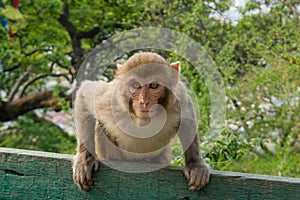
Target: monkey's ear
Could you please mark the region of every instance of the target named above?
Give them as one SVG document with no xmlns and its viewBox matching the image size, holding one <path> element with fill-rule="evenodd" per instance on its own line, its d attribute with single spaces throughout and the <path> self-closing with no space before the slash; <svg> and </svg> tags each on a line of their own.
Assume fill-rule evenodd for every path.
<svg viewBox="0 0 300 200">
<path fill-rule="evenodd" d="M 174 62 L 170 64 L 172 68 L 179 72 L 180 74 L 180 62 L 178 61 L 176 62 Z"/>
<path fill-rule="evenodd" d="M 176 70 L 176 77 L 174 79 L 175 83 L 174 81 L 174 84 L 178 84 L 177 83 L 179 79 L 180 69 L 180 62 L 178 61 L 176 62 L 174 62 L 170 64 L 171 67 Z"/>
<path fill-rule="evenodd" d="M 117 63 L 117 68 L 121 68 L 123 66 L 121 64 Z"/>
</svg>

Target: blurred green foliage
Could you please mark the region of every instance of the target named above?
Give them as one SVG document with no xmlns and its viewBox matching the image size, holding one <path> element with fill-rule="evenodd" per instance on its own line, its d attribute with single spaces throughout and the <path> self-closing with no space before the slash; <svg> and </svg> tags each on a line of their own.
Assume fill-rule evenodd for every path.
<svg viewBox="0 0 300 200">
<path fill-rule="evenodd" d="M 42 118 L 36 117 L 34 113 L 29 113 L 17 119 L 14 125 L 0 132 L 0 146 L 5 147 L 36 150 L 43 151 L 56 152 L 74 154 L 76 151 L 76 137 L 66 133 L 59 127 L 54 125 L 50 122 Z"/>
</svg>

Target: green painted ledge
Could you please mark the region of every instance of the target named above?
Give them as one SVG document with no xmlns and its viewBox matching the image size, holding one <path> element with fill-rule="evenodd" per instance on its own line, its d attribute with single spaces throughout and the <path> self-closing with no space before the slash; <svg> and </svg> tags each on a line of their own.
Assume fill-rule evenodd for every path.
<svg viewBox="0 0 300 200">
<path fill-rule="evenodd" d="M 216 171 L 212 170 L 210 183 L 202 190 L 195 192 L 189 192 L 186 181 L 183 176 L 181 168 L 170 167 L 149 173 L 138 174 L 126 173 L 114 170 L 102 165 L 100 170 L 95 176 L 95 184 L 90 192 L 79 191 L 73 182 L 71 165 L 72 155 L 66 155 L 51 153 L 5 148 L 0 148 L 0 200 L 13 199 L 13 200 L 20 199 L 40 200 L 49 199 L 64 199 L 68 200 L 79 199 L 158 199 L 223 199 L 285 199 L 289 200 L 293 199 L 300 200 L 300 179 L 248 174 Z"/>
</svg>

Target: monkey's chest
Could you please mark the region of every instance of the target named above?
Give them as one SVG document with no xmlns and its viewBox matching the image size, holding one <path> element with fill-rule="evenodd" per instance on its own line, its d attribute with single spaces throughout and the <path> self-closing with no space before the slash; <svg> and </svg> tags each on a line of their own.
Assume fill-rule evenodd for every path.
<svg viewBox="0 0 300 200">
<path fill-rule="evenodd" d="M 97 132 L 102 134 L 102 139 L 100 136 L 99 140 L 106 141 L 117 148 L 127 151 L 135 153 L 147 153 L 160 152 L 163 148 L 168 146 L 176 134 L 176 130 L 177 126 L 176 123 L 172 123 L 171 121 L 166 121 L 162 124 L 163 123 L 154 123 L 144 126 L 138 126 L 133 122 L 129 122 L 124 118 L 117 121 L 104 121 L 98 120 L 97 128 Z"/>
<path fill-rule="evenodd" d="M 134 128 L 130 127 L 125 128 L 121 128 L 116 124 L 106 129 L 105 134 L 108 139 L 115 145 L 122 149 L 130 152 L 139 153 L 147 153 L 157 151 L 167 146 L 175 135 L 176 135 L 176 131 L 168 130 L 168 127 L 164 127 L 160 130 L 156 129 L 151 130 L 151 129 L 140 127 Z"/>
<path fill-rule="evenodd" d="M 172 140 L 176 134 L 178 129 L 178 116 L 176 115 L 159 115 L 159 114 L 152 118 L 151 122 L 137 125 L 137 122 L 133 120 L 129 114 L 124 112 L 115 113 L 108 109 L 106 110 L 102 109 L 98 116 L 96 128 L 97 142 L 101 149 L 100 151 L 104 154 L 110 155 L 114 154 L 113 157 L 122 157 L 122 154 L 131 155 L 133 159 L 141 157 L 153 157 L 161 154 L 164 150 L 169 148 Z"/>
</svg>

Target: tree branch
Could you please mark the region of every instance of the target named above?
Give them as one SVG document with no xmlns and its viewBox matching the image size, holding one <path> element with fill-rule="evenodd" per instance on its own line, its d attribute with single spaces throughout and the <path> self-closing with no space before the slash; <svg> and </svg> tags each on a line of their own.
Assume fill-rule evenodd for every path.
<svg viewBox="0 0 300 200">
<path fill-rule="evenodd" d="M 74 51 L 74 55 L 72 57 L 76 70 L 76 72 L 79 68 L 83 58 L 83 51 L 81 47 L 81 43 L 76 28 L 69 20 L 69 12 L 68 5 L 66 2 L 63 9 L 63 12 L 59 18 L 58 21 L 62 26 L 66 28 L 67 31 L 70 36 L 72 45 Z"/>
<path fill-rule="evenodd" d="M 92 30 L 84 32 L 80 32 L 78 33 L 78 37 L 79 39 L 86 38 L 91 38 L 98 34 L 100 32 L 100 28 L 98 27 L 93 28 Z"/>
<path fill-rule="evenodd" d="M 7 69 L 4 69 L 3 72 L 10 72 L 20 67 L 18 64 L 16 65 L 15 65 Z"/>
<path fill-rule="evenodd" d="M 58 21 L 67 31 L 71 39 L 72 47 L 74 51 L 73 52 L 71 56 L 72 57 L 72 61 L 74 68 L 75 68 L 77 72 L 83 60 L 84 56 L 84 52 L 81 46 L 81 39 L 86 38 L 91 38 L 98 34 L 100 32 L 100 28 L 96 27 L 88 31 L 86 31 L 78 32 L 76 28 L 73 23 L 69 20 L 70 17 L 68 5 L 66 2 L 63 9 L 63 13 L 60 16 L 58 20 Z"/>
<path fill-rule="evenodd" d="M 49 76 L 54 77 L 64 77 L 67 81 L 71 82 L 70 77 L 69 79 L 68 74 L 41 74 L 37 75 L 31 79 L 25 82 L 24 85 L 24 86 L 21 92 L 20 93 L 19 97 L 23 97 L 28 87 L 33 83 L 38 80 L 45 78 Z"/>
<path fill-rule="evenodd" d="M 66 2 L 63 9 L 63 12 L 59 18 L 58 19 L 59 23 L 63 26 L 65 27 L 71 38 L 74 38 L 76 36 L 76 32 L 77 32 L 76 28 L 69 20 L 69 12 L 68 5 Z"/>
<path fill-rule="evenodd" d="M 23 51 L 24 55 L 26 56 L 30 56 L 40 51 L 49 51 L 52 49 L 46 48 L 39 47 L 35 48 L 31 51 L 27 53 Z"/>
<path fill-rule="evenodd" d="M 14 97 L 17 92 L 17 91 L 22 83 L 25 79 L 28 74 L 33 70 L 33 69 L 32 65 L 31 67 L 29 67 L 27 71 L 23 74 L 22 74 L 14 85 L 11 91 L 8 96 L 8 101 L 14 100 L 13 99 Z"/>
<path fill-rule="evenodd" d="M 38 92 L 32 93 L 25 97 L 16 100 L 11 102 L 4 102 L 0 103 L 0 121 L 4 122 L 16 119 L 17 117 L 35 109 L 50 107 L 58 112 L 61 108 L 57 106 L 58 100 L 57 98 L 53 96 L 53 91 L 45 91 L 43 92 Z M 65 95 L 62 91 L 59 95 L 67 99 L 70 99 L 70 97 Z"/>
</svg>

